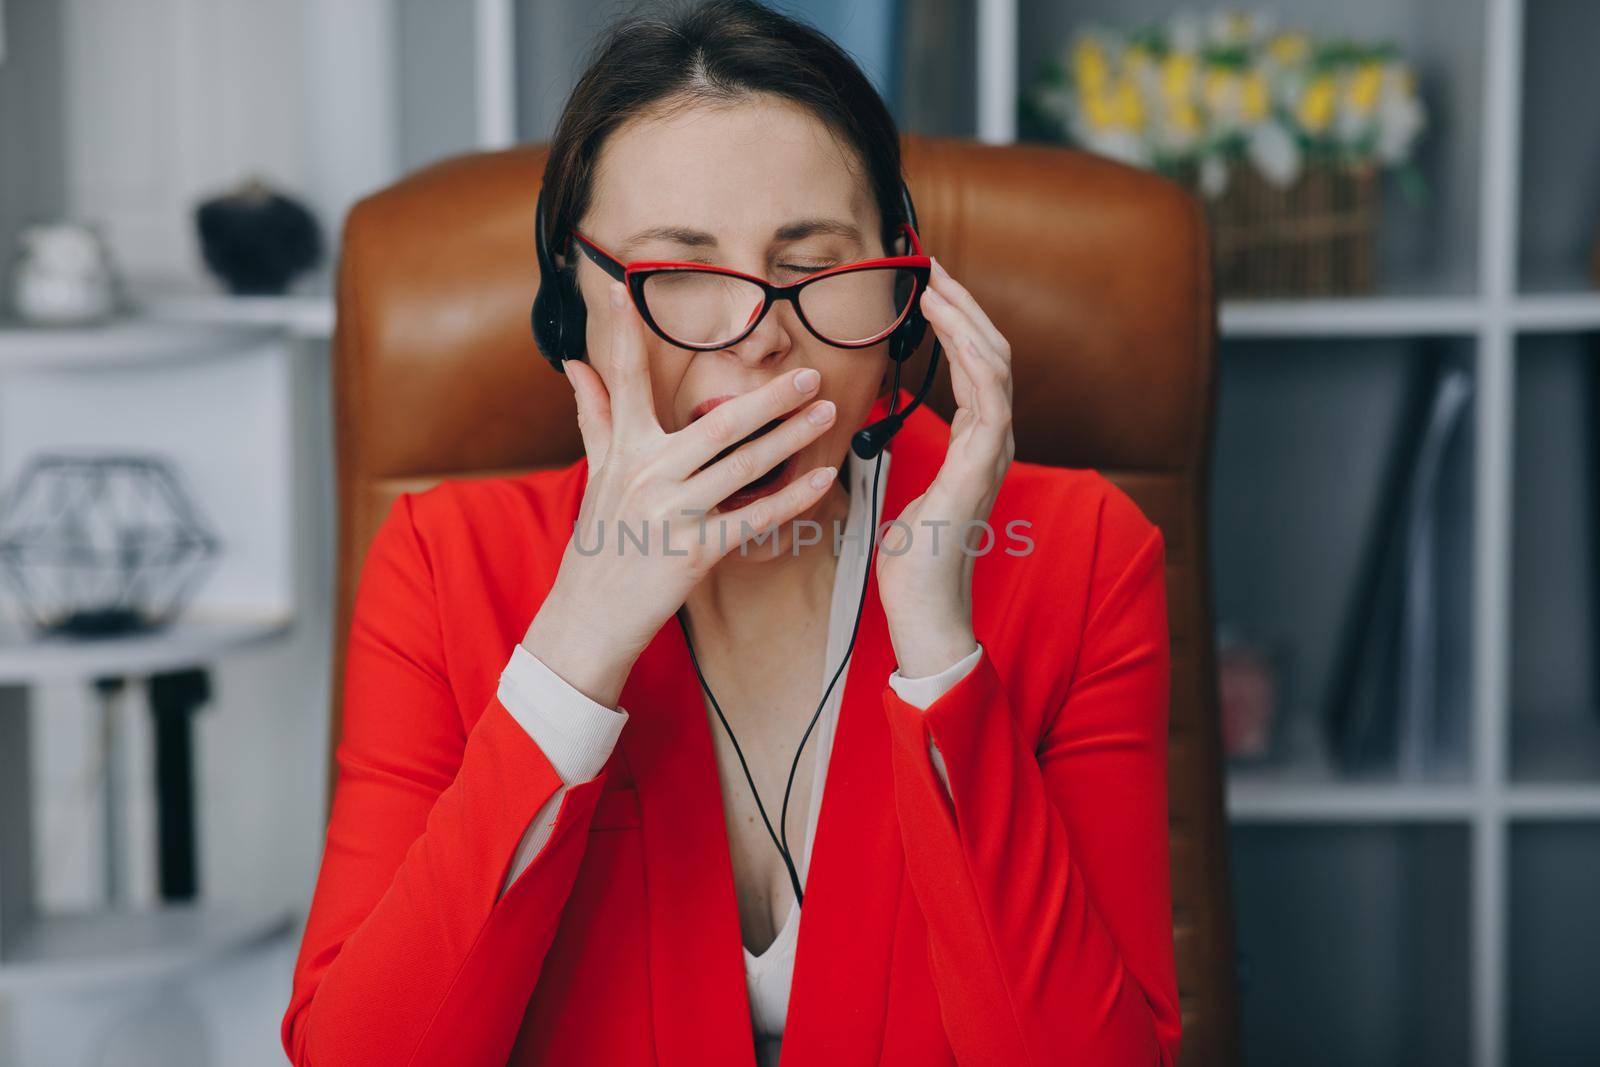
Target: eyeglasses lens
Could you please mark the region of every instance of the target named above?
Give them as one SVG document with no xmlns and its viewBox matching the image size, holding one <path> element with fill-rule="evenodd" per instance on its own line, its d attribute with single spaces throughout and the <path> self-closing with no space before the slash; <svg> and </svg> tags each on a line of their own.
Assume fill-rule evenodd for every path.
<svg viewBox="0 0 1600 1067">
<path fill-rule="evenodd" d="M 703 271 L 673 270 L 650 275 L 643 287 L 643 298 L 656 325 L 673 340 L 693 345 L 721 347 L 734 343 L 750 324 L 764 302 L 764 294 L 758 285 L 729 275 Z M 909 308 L 915 289 L 915 273 L 907 269 L 885 267 L 843 272 L 815 281 L 801 289 L 798 297 L 802 314 L 811 327 L 829 343 L 851 345 L 881 339 L 903 318 Z"/>
</svg>

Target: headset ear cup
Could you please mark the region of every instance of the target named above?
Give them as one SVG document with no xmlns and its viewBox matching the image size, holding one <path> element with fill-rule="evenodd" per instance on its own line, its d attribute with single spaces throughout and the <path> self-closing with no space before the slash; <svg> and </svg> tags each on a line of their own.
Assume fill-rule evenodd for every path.
<svg viewBox="0 0 1600 1067">
<path fill-rule="evenodd" d="M 531 316 L 533 335 L 543 357 L 558 371 L 562 370 L 560 311 L 551 307 L 553 302 L 549 286 L 542 282 L 533 304 Z"/>
<path fill-rule="evenodd" d="M 908 312 L 906 319 L 891 337 L 890 354 L 892 360 L 903 363 L 914 354 L 921 342 L 926 331 L 927 322 L 920 310 L 920 292 Z M 914 230 L 919 229 L 915 207 L 909 191 L 909 187 L 902 176 L 900 184 L 902 207 L 902 221 L 909 223 Z"/>
<path fill-rule="evenodd" d="M 891 337 L 890 350 L 890 358 L 896 362 L 903 362 L 909 359 L 916 351 L 925 333 L 927 322 L 914 307 L 908 314 L 906 319 Z"/>
<path fill-rule="evenodd" d="M 921 293 L 919 290 L 911 303 L 904 320 L 896 330 L 891 334 L 889 352 L 891 359 L 896 362 L 903 362 L 911 357 L 916 351 L 922 340 L 927 328 L 927 321 L 921 311 L 920 303 Z"/>
<path fill-rule="evenodd" d="M 556 371 L 564 373 L 562 362 L 566 358 L 564 344 L 564 321 L 567 317 L 564 306 L 562 279 L 549 251 L 544 226 L 544 191 L 542 186 L 537 198 L 535 237 L 536 255 L 539 274 L 539 285 L 531 310 L 531 324 L 533 336 L 542 355 Z"/>
<path fill-rule="evenodd" d="M 561 307 L 563 318 L 561 340 L 564 359 L 587 360 L 586 329 L 587 316 L 586 306 L 576 284 L 575 276 L 563 271 L 559 276 L 563 295 Z"/>
<path fill-rule="evenodd" d="M 917 306 L 913 307 L 904 325 L 905 335 L 906 354 L 907 358 L 916 351 L 926 332 L 928 323 L 921 311 L 919 298 Z"/>
</svg>

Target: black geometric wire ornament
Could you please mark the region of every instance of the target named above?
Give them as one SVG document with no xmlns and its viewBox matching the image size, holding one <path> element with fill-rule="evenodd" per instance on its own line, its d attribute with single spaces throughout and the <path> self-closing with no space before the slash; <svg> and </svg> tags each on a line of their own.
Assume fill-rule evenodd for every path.
<svg viewBox="0 0 1600 1067">
<path fill-rule="evenodd" d="M 45 453 L 32 458 L 0 502 L 0 568 L 32 624 L 43 633 L 98 637 L 161 628 L 174 620 L 218 553 L 220 543 L 183 492 L 171 464 L 159 457 L 133 454 L 80 455 Z"/>
</svg>

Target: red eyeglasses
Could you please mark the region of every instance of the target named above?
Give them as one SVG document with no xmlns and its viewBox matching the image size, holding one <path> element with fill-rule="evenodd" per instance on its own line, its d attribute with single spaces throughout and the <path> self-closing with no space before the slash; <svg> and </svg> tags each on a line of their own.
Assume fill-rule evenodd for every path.
<svg viewBox="0 0 1600 1067">
<path fill-rule="evenodd" d="M 787 284 L 778 284 L 729 268 L 705 264 L 668 261 L 640 261 L 624 264 L 576 229 L 573 233 L 584 253 L 609 275 L 627 286 L 643 319 L 658 336 L 678 347 L 700 351 L 721 350 L 739 343 L 757 327 L 776 300 L 790 300 L 805 328 L 824 343 L 843 348 L 865 348 L 882 342 L 903 322 L 928 282 L 931 266 L 910 223 L 900 223 L 913 254 L 857 261 L 811 272 Z"/>
</svg>

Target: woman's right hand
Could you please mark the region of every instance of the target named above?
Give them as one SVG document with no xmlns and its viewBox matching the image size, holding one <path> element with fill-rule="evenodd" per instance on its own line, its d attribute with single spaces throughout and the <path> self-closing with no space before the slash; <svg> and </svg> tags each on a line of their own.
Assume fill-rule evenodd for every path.
<svg viewBox="0 0 1600 1067">
<path fill-rule="evenodd" d="M 803 472 L 779 491 L 724 514 L 712 512 L 720 501 L 823 434 L 836 416 L 831 400 L 808 401 L 817 393 L 821 375 L 809 368 L 787 372 L 753 391 L 723 403 L 681 430 L 666 433 L 656 417 L 644 324 L 621 282 L 608 286 L 612 306 L 610 389 L 590 364 L 570 359 L 563 365 L 576 395 L 579 424 L 588 461 L 588 478 L 573 540 L 568 543 L 554 585 L 523 638 L 523 645 L 562 678 L 599 703 L 613 708 L 636 657 L 716 563 L 747 541 L 799 516 L 823 497 L 838 470 L 826 466 Z M 779 426 L 700 471 L 719 452 L 771 420 L 793 411 Z"/>
</svg>

